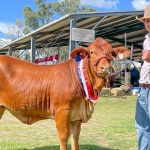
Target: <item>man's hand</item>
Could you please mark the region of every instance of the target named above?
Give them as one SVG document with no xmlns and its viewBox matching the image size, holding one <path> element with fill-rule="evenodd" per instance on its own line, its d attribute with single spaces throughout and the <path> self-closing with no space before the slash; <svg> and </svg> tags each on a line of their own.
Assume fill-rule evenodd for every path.
<svg viewBox="0 0 150 150">
<path fill-rule="evenodd" d="M 148 62 L 150 62 L 150 50 L 143 50 L 142 55 L 142 60 L 144 60 Z"/>
</svg>

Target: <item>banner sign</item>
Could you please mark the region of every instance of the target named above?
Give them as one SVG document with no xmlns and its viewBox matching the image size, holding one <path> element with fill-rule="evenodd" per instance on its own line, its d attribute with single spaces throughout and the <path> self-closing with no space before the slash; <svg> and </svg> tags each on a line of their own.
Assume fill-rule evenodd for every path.
<svg viewBox="0 0 150 150">
<path fill-rule="evenodd" d="M 56 55 L 48 56 L 50 57 L 40 58 L 36 59 L 35 62 L 37 64 L 52 64 L 58 62 L 59 58 L 59 56 L 57 53 Z"/>
</svg>

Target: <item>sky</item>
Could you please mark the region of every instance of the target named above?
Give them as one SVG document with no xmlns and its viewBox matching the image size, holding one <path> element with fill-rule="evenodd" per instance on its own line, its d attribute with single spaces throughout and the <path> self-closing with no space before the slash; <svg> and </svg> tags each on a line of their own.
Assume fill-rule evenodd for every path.
<svg viewBox="0 0 150 150">
<path fill-rule="evenodd" d="M 24 20 L 23 9 L 25 6 L 29 6 L 34 10 L 36 9 L 35 0 L 0 0 L 0 39 L 4 41 L 9 38 L 8 33 L 10 32 L 10 28 L 12 27 L 16 28 L 16 26 L 15 24 L 17 19 L 19 19 Z M 79 0 L 81 1 L 81 5 L 87 5 L 91 7 L 96 9 L 98 11 L 103 12 L 118 11 L 143 10 L 145 5 L 145 4 L 150 3 L 150 0 Z M 64 0 L 47 0 L 47 2 L 51 2 L 62 1 Z"/>
</svg>

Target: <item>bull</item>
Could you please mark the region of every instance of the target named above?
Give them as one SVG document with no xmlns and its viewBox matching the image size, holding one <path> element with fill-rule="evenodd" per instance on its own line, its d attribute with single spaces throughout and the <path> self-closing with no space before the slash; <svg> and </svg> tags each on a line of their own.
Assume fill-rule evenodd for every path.
<svg viewBox="0 0 150 150">
<path fill-rule="evenodd" d="M 79 146 L 78 142 L 81 128 L 81 124 L 86 122 L 90 119 L 93 112 L 96 101 L 97 101 L 99 92 L 105 84 L 106 80 L 109 76 L 110 72 L 112 58 L 120 54 L 125 58 L 129 57 L 130 51 L 122 47 L 116 48 L 113 49 L 111 45 L 105 40 L 101 38 L 97 38 L 93 43 L 86 48 L 77 48 L 71 52 L 69 60 L 63 63 L 47 66 L 49 65 L 38 65 L 34 64 L 8 56 L 0 55 L 0 120 L 3 114 L 6 109 L 23 123 L 30 125 L 40 120 L 47 119 L 52 119 L 55 121 L 59 139 L 60 145 L 60 150 L 66 150 L 68 138 L 71 136 L 71 144 L 72 150 L 79 150 Z"/>
</svg>

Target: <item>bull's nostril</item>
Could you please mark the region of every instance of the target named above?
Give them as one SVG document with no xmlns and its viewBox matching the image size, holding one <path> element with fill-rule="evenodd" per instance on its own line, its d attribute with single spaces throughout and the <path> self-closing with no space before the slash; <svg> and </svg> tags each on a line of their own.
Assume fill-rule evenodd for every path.
<svg viewBox="0 0 150 150">
<path fill-rule="evenodd" d="M 101 66 L 101 69 L 102 73 L 109 74 L 110 74 L 110 67 L 107 67 Z"/>
<path fill-rule="evenodd" d="M 103 72 L 107 69 L 105 67 L 101 66 L 101 69 Z"/>
</svg>

